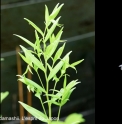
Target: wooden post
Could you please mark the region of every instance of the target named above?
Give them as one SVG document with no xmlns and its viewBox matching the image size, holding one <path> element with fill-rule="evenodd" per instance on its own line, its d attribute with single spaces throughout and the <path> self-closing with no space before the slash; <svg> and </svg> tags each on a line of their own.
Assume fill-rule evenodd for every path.
<svg viewBox="0 0 122 124">
<path fill-rule="evenodd" d="M 32 99 L 31 90 L 30 93 L 27 89 L 27 104 L 30 106 L 32 106 L 32 101 L 31 103 Z M 28 71 L 28 78 L 31 79 L 32 77 L 31 73 Z M 27 124 L 31 124 L 31 120 L 29 120 L 28 119 Z M 26 114 L 28 115 L 26 116 L 31 117 L 31 114 L 29 113 Z"/>
<path fill-rule="evenodd" d="M 16 47 L 17 59 L 17 67 L 18 75 L 22 75 L 21 62 L 20 56 L 19 56 L 18 52 L 20 52 L 20 48 L 18 47 Z M 23 83 L 19 81 L 18 82 L 19 96 L 19 101 L 23 102 Z M 24 124 L 24 120 L 22 120 L 22 117 L 24 117 L 24 109 L 20 104 L 20 124 Z"/>
</svg>

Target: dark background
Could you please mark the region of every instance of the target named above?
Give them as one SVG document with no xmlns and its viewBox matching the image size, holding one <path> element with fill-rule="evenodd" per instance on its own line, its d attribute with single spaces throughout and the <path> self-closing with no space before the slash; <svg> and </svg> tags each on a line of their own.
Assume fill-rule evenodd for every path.
<svg viewBox="0 0 122 124">
<path fill-rule="evenodd" d="M 76 86 L 76 88 L 71 96 L 70 101 L 62 108 L 61 117 L 64 117 L 73 112 L 81 112 L 93 109 L 95 108 L 95 36 L 95 6 L 94 0 L 52 0 L 48 1 L 44 0 L 41 2 L 38 0 L 1 0 L 1 55 L 5 60 L 1 64 L 1 91 L 9 91 L 10 93 L 8 97 L 4 100 L 1 106 L 1 112 L 3 116 L 19 116 L 19 112 L 18 95 L 18 84 L 16 75 L 17 75 L 16 52 L 16 46 L 20 45 L 28 46 L 25 42 L 12 35 L 15 33 L 20 35 L 34 42 L 34 31 L 32 27 L 28 25 L 28 24 L 23 18 L 27 18 L 32 21 L 42 29 L 44 28 L 44 15 L 45 9 L 44 5 L 46 4 L 49 8 L 49 12 L 51 12 L 57 3 L 65 3 L 58 16 L 62 16 L 60 23 L 64 25 L 64 32 L 62 38 L 68 40 L 65 48 L 64 55 L 71 50 L 73 51 L 70 57 L 71 63 L 80 59 L 85 59 L 83 63 L 82 63 L 76 67 L 78 73 L 76 74 L 74 70 L 69 69 L 68 72 L 71 76 L 70 80 L 78 79 L 82 82 Z M 33 95 L 32 99 L 32 103 L 33 107 L 41 110 L 40 102 Z M 27 103 L 27 89 L 24 85 L 24 102 Z M 53 115 L 57 116 L 57 107 L 53 106 Z M 25 71 L 26 64 L 22 61 L 22 70 Z M 37 77 L 33 74 L 33 80 L 37 81 Z M 62 86 L 60 83 L 58 87 Z M 26 117 L 26 110 L 25 115 Z"/>
</svg>

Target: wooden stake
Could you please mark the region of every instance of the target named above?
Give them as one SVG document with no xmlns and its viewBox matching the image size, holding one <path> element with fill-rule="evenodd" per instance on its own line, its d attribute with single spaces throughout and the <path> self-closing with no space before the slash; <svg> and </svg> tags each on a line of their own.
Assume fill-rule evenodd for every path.
<svg viewBox="0 0 122 124">
<path fill-rule="evenodd" d="M 22 75 L 21 62 L 20 56 L 19 56 L 18 52 L 20 52 L 20 48 L 18 47 L 16 47 L 17 59 L 17 67 L 18 75 Z M 23 102 L 23 83 L 19 81 L 18 82 L 19 96 L 19 101 Z M 20 104 L 20 124 L 24 124 L 24 120 L 22 120 L 22 117 L 24 117 L 24 109 Z"/>
</svg>

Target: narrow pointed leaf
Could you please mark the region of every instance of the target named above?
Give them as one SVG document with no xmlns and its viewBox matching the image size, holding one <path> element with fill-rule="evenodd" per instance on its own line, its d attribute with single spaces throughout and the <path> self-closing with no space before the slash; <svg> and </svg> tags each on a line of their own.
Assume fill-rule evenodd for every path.
<svg viewBox="0 0 122 124">
<path fill-rule="evenodd" d="M 62 106 L 67 103 L 67 101 L 70 99 L 65 99 L 65 100 L 61 102 L 61 106 Z"/>
<path fill-rule="evenodd" d="M 80 60 L 71 64 L 71 66 L 75 66 L 79 64 L 85 60 L 83 59 L 81 60 Z"/>
<path fill-rule="evenodd" d="M 25 84 L 28 85 L 32 86 L 40 91 L 40 94 L 42 92 L 46 93 L 45 89 L 44 89 L 35 82 L 25 77 L 21 77 L 21 78 L 17 80 L 19 80 Z"/>
<path fill-rule="evenodd" d="M 53 97 L 52 96 L 51 101 L 57 101 L 55 100 L 60 99 L 63 94 L 64 90 L 65 89 L 62 89 L 57 93 L 54 95 L 58 97 Z"/>
<path fill-rule="evenodd" d="M 34 28 L 43 36 L 43 33 L 40 28 L 31 21 L 29 19 L 25 18 L 24 19 L 29 22 L 30 25 Z"/>
<path fill-rule="evenodd" d="M 55 35 L 53 33 L 51 37 L 50 35 L 50 43 L 54 42 L 55 40 Z"/>
<path fill-rule="evenodd" d="M 65 42 L 62 47 L 59 48 L 55 55 L 53 63 L 54 62 L 55 63 L 61 56 L 65 46 Z"/>
<path fill-rule="evenodd" d="M 58 22 L 57 27 L 61 27 L 60 28 L 64 25 L 63 24 L 59 24 Z M 55 20 L 51 20 L 52 23 L 55 23 Z"/>
<path fill-rule="evenodd" d="M 45 43 L 49 38 L 55 29 L 57 25 L 60 18 L 61 17 L 59 17 L 52 26 L 49 30 L 43 42 Z"/>
<path fill-rule="evenodd" d="M 40 44 L 41 39 L 40 41 L 39 38 L 37 31 L 35 29 L 35 35 L 36 39 L 34 51 L 36 48 L 39 54 L 40 51 L 41 53 Z"/>
<path fill-rule="evenodd" d="M 30 106 L 24 103 L 19 101 L 20 104 L 32 115 L 38 119 L 43 122 L 48 122 L 48 118 L 45 114 Z"/>
<path fill-rule="evenodd" d="M 38 71 L 38 66 L 36 66 L 35 63 L 33 67 L 36 72 Z"/>
<path fill-rule="evenodd" d="M 29 65 L 32 67 L 32 61 L 27 58 L 20 53 L 19 54 L 24 61 Z"/>
<path fill-rule="evenodd" d="M 20 46 L 24 52 L 26 56 L 26 58 L 30 58 L 29 59 L 34 61 L 32 61 L 33 63 L 34 64 L 43 71 L 45 71 L 45 69 L 41 61 L 40 61 L 32 54 L 31 53 L 30 51 L 29 51 L 24 47 L 20 45 Z"/>
<path fill-rule="evenodd" d="M 63 30 L 62 32 L 63 28 L 61 28 L 56 36 L 55 40 L 49 45 L 47 47 L 45 52 L 47 61 L 51 56 L 52 56 L 56 49 L 60 40 L 60 38 L 62 34 Z M 54 36 L 54 35 L 53 34 L 53 36 Z"/>
<path fill-rule="evenodd" d="M 40 95 L 41 95 L 38 91 L 35 95 L 36 97 L 40 99 Z"/>
<path fill-rule="evenodd" d="M 45 20 L 48 27 L 49 20 L 50 20 L 48 8 L 45 4 Z"/>
<path fill-rule="evenodd" d="M 45 52 L 46 56 L 47 61 L 51 56 L 52 56 L 56 49 L 58 45 L 59 41 L 60 40 L 56 40 L 56 41 L 47 46 L 47 48 Z"/>
<path fill-rule="evenodd" d="M 13 34 L 18 37 L 24 41 L 32 47 L 34 48 L 36 46 L 34 44 L 25 38 L 19 35 Z"/>
<path fill-rule="evenodd" d="M 58 40 L 60 40 L 63 32 L 63 27 L 62 27 L 57 34 L 55 39 Z"/>
<path fill-rule="evenodd" d="M 56 16 L 57 16 L 61 9 L 64 4 L 61 4 L 58 8 L 59 2 L 55 7 L 50 16 L 50 19 L 54 20 Z"/>
<path fill-rule="evenodd" d="M 70 67 L 76 71 L 77 74 L 77 71 L 75 67 L 71 65 L 68 67 Z"/>
<path fill-rule="evenodd" d="M 66 87 L 67 89 L 71 89 L 76 85 L 82 82 L 77 82 L 77 80 L 74 80 L 69 83 L 68 84 Z"/>
<path fill-rule="evenodd" d="M 70 67 L 69 62 L 69 56 L 64 60 L 64 64 L 61 70 L 61 74 L 63 75 L 66 71 L 67 68 Z"/>
<path fill-rule="evenodd" d="M 64 64 L 64 60 L 70 55 L 71 51 L 70 52 L 66 54 L 64 58 L 62 59 L 63 61 L 61 61 L 53 68 L 52 73 L 51 71 L 48 77 L 48 81 L 49 80 L 55 75 L 56 75 L 56 73 L 60 70 L 63 65 Z"/>
</svg>

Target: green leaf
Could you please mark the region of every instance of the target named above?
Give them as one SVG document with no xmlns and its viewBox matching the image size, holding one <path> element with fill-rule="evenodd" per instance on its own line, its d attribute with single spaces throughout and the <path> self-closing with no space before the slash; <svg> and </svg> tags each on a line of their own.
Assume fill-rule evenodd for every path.
<svg viewBox="0 0 122 124">
<path fill-rule="evenodd" d="M 85 120 L 81 114 L 73 113 L 74 114 L 70 114 L 65 120 L 65 123 L 68 124 L 78 124 L 84 122 L 85 122 Z"/>
<path fill-rule="evenodd" d="M 57 25 L 60 18 L 60 16 L 51 27 L 48 31 L 45 38 L 43 42 L 45 43 L 50 37 L 53 32 L 55 29 Z"/>
<path fill-rule="evenodd" d="M 63 28 L 61 28 L 57 35 L 55 39 L 55 41 L 54 41 L 49 45 L 47 47 L 45 53 L 47 61 L 51 56 L 52 56 L 56 49 L 60 40 L 60 36 L 61 38 Z"/>
<path fill-rule="evenodd" d="M 35 63 L 33 67 L 36 72 L 38 71 L 38 66 L 36 66 Z"/>
<path fill-rule="evenodd" d="M 51 98 L 51 101 L 56 101 L 57 99 L 60 99 L 62 95 L 62 91 L 63 89 L 61 89 L 60 91 L 54 95 L 54 97 Z M 57 96 L 55 97 L 55 96 Z"/>
<path fill-rule="evenodd" d="M 32 54 L 31 53 L 31 52 L 24 47 L 20 45 L 20 46 L 24 52 L 26 56 L 26 58 L 30 59 L 33 63 L 34 64 L 43 71 L 45 72 L 45 69 L 41 61 L 40 61 Z"/>
<path fill-rule="evenodd" d="M 60 106 L 62 106 L 67 103 L 67 101 L 70 99 L 65 99 L 61 102 Z"/>
<path fill-rule="evenodd" d="M 61 38 L 61 36 L 63 32 L 63 27 L 62 27 L 57 34 L 55 39 L 58 40 L 62 39 Z"/>
<path fill-rule="evenodd" d="M 48 24 L 50 20 L 48 8 L 45 4 L 45 20 L 47 27 L 48 25 Z"/>
<path fill-rule="evenodd" d="M 66 89 L 71 89 L 76 85 L 82 82 L 77 82 L 77 80 L 74 80 L 69 83 L 68 84 L 66 87 Z"/>
<path fill-rule="evenodd" d="M 66 42 L 68 40 L 60 40 L 60 42 Z"/>
<path fill-rule="evenodd" d="M 59 2 L 55 7 L 50 15 L 50 19 L 53 20 L 54 20 L 56 16 L 57 16 L 61 9 L 64 4 L 61 4 L 58 8 Z"/>
<path fill-rule="evenodd" d="M 1 104 L 3 100 L 8 96 L 9 92 L 7 91 L 5 92 L 1 92 L 0 97 L 1 97 L 0 102 Z"/>
<path fill-rule="evenodd" d="M 43 52 L 42 51 L 40 48 L 40 43 L 41 39 L 40 41 L 39 38 L 37 31 L 35 29 L 35 34 L 36 40 L 34 50 L 37 49 L 38 54 L 39 52 Z"/>
<path fill-rule="evenodd" d="M 81 60 L 80 60 L 71 64 L 71 66 L 75 66 L 79 64 L 85 60 L 83 59 Z"/>
<path fill-rule="evenodd" d="M 42 92 L 46 93 L 45 89 L 44 89 L 35 82 L 25 77 L 21 76 L 20 75 L 21 78 L 17 80 L 19 80 L 25 84 L 28 85 L 30 85 L 31 88 L 33 86 L 35 89 L 36 87 L 35 92 L 37 88 L 38 91 L 40 91 L 40 93 Z"/>
<path fill-rule="evenodd" d="M 70 52 L 66 54 L 64 58 L 53 68 L 48 77 L 48 82 L 55 74 L 56 76 L 56 73 L 60 70 L 64 63 L 65 59 L 69 56 L 72 51 L 70 51 Z M 63 61 L 62 62 L 62 60 L 63 60 Z"/>
<path fill-rule="evenodd" d="M 32 61 L 24 56 L 20 53 L 19 54 L 24 61 L 29 65 L 32 67 L 34 67 L 32 65 Z"/>
<path fill-rule="evenodd" d="M 54 42 L 49 45 L 47 47 L 45 53 L 47 61 L 48 60 L 54 52 L 57 46 L 57 43 L 56 46 Z M 54 49 L 53 50 L 53 48 L 54 48 Z"/>
<path fill-rule="evenodd" d="M 52 56 L 55 51 L 58 45 L 59 41 L 60 40 L 56 40 L 56 41 L 47 46 L 45 53 L 47 61 L 51 56 Z"/>
<path fill-rule="evenodd" d="M 40 92 L 37 92 L 35 95 L 36 97 L 40 99 L 40 94 L 41 96 Z"/>
<path fill-rule="evenodd" d="M 58 22 L 57 27 L 62 27 L 63 25 L 64 24 L 59 24 Z M 52 23 L 55 23 L 55 20 L 51 20 Z"/>
<path fill-rule="evenodd" d="M 77 74 L 77 71 L 75 67 L 71 65 L 68 66 L 70 67 L 76 71 Z"/>
<path fill-rule="evenodd" d="M 48 122 L 48 118 L 45 114 L 30 106 L 24 103 L 19 101 L 20 104 L 32 115 L 38 119 L 43 122 Z"/>
<path fill-rule="evenodd" d="M 19 35 L 13 34 L 14 35 L 18 37 L 24 41 L 32 47 L 34 48 L 36 46 L 34 44 L 25 38 Z"/>
<path fill-rule="evenodd" d="M 53 24 L 55 20 L 54 20 L 58 14 L 64 4 L 61 4 L 58 8 L 59 2 L 55 7 L 50 15 L 49 14 L 47 6 L 45 9 L 45 20 L 47 20 L 46 23 L 46 27 L 50 25 L 52 21 Z M 59 25 L 59 27 L 63 25 L 59 24 L 57 24 L 58 27 Z M 48 23 L 47 24 L 47 22 L 48 22 Z"/>
<path fill-rule="evenodd" d="M 43 36 L 44 35 L 40 28 L 31 21 L 29 19 L 25 18 L 24 19 L 29 22 L 30 25 L 34 28 Z"/>
<path fill-rule="evenodd" d="M 65 46 L 65 42 L 62 47 L 59 48 L 55 55 L 53 63 L 54 62 L 55 63 L 61 56 Z"/>
<path fill-rule="evenodd" d="M 63 75 L 66 71 L 67 68 L 70 67 L 69 62 L 69 56 L 64 60 L 64 64 L 61 70 L 61 74 Z"/>
<path fill-rule="evenodd" d="M 55 35 L 53 33 L 51 37 L 50 35 L 50 43 L 54 42 L 55 40 Z"/>
<path fill-rule="evenodd" d="M 63 96 L 62 94 L 61 106 L 62 106 L 68 101 L 71 94 L 75 88 L 74 88 L 70 90 L 68 89 L 69 90 L 65 89 L 64 88 Z"/>
</svg>

